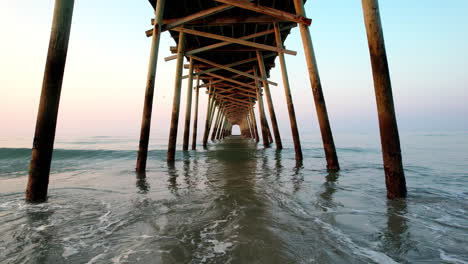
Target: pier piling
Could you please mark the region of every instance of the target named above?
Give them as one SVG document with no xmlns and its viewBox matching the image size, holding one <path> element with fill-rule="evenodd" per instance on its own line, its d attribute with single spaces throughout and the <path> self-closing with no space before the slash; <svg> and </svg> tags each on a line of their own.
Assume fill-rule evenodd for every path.
<svg viewBox="0 0 468 264">
<path fill-rule="evenodd" d="M 405 177 L 402 162 L 399 134 L 394 106 L 390 75 L 389 70 L 383 33 L 378 2 L 377 0 L 362 0 L 363 10 L 368 41 L 373 74 L 375 94 L 376 98 L 378 113 L 381 141 L 386 183 L 388 198 L 399 198 L 406 197 L 407 190 Z"/>
<path fill-rule="evenodd" d="M 155 81 L 159 49 L 163 15 L 164 15 L 165 0 L 158 0 L 155 10 L 155 16 L 153 29 L 151 49 L 148 70 L 145 95 L 141 129 L 138 154 L 136 167 L 136 171 L 139 173 L 145 172 L 146 168 L 150 131 L 153 103 Z"/>
<path fill-rule="evenodd" d="M 53 19 L 48 51 L 45 68 L 41 94 L 38 112 L 29 171 L 28 181 L 26 191 L 26 201 L 35 203 L 47 201 L 47 197 L 50 171 L 56 128 L 61 91 L 68 49 L 73 14 L 74 0 L 56 0 L 55 3 Z"/>
<path fill-rule="evenodd" d="M 182 75 L 184 55 L 185 37 L 185 33 L 179 33 L 178 46 L 176 68 L 174 89 L 173 106 L 171 118 L 171 123 L 167 155 L 167 161 L 171 163 L 175 161 L 175 157 L 177 137 L 180 106 L 181 89 Z"/>
</svg>

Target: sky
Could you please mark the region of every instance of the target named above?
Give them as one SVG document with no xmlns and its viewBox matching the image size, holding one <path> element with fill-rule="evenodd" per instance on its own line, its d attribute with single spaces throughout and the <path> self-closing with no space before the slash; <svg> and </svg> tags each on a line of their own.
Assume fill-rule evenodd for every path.
<svg viewBox="0 0 468 264">
<path fill-rule="evenodd" d="M 147 1 L 109 0 L 80 0 L 75 2 L 73 22 L 59 112 L 57 135 L 105 135 L 114 136 L 139 134 L 151 40 L 145 36 L 144 31 L 151 28 L 150 21 L 154 13 Z M 401 132 L 468 131 L 468 76 L 467 72 L 468 50 L 468 0 L 441 0 L 380 0 L 380 8 L 391 74 L 398 123 Z M 311 32 L 331 124 L 333 132 L 378 132 L 378 125 L 369 54 L 360 0 L 308 0 L 306 7 L 307 16 L 312 19 Z M 0 136 L 33 136 L 53 13 L 54 0 L 0 0 L 0 98 Z M 287 55 L 286 60 L 300 133 L 317 133 L 318 127 L 309 79 L 299 32 L 296 27 L 286 41 L 287 48 L 298 51 L 297 56 Z M 175 61 L 164 62 L 163 58 L 170 55 L 169 47 L 176 44 L 165 32 L 161 40 L 157 74 L 152 129 L 152 134 L 168 135 L 174 85 Z M 281 132 L 284 138 L 290 136 L 289 121 L 280 70 L 277 66 L 271 73 L 271 80 L 281 84 L 271 90 Z M 179 128 L 179 137 L 183 132 L 183 121 L 187 83 L 183 82 Z M 207 96 L 202 92 L 200 98 L 200 133 L 205 119 Z"/>
</svg>

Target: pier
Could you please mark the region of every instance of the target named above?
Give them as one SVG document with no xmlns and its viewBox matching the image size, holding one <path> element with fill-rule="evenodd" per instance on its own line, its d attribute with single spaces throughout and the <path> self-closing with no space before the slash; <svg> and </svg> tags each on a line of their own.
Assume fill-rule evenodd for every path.
<svg viewBox="0 0 468 264">
<path fill-rule="evenodd" d="M 328 115 L 324 92 L 321 84 L 318 64 L 309 27 L 313 26 L 312 19 L 307 17 L 303 0 L 274 1 L 270 0 L 233 0 L 155 1 L 149 0 L 155 15 L 148 23 L 152 28 L 144 33 L 152 40 L 150 52 L 140 137 L 136 166 L 137 173 L 145 173 L 147 164 L 153 106 L 154 89 L 158 82 L 156 75 L 161 35 L 169 33 L 178 45 L 171 48 L 172 56 L 166 57 L 165 61 L 176 60 L 176 67 L 174 79 L 174 93 L 167 150 L 167 161 L 170 165 L 175 161 L 181 98 L 183 92 L 187 93 L 186 110 L 183 125 L 183 142 L 181 151 L 196 151 L 197 141 L 206 147 L 210 141 L 219 140 L 231 135 L 233 126 L 239 125 L 242 136 L 267 147 L 274 147 L 279 151 L 283 150 L 283 145 L 271 93 L 278 85 L 276 78 L 283 83 L 295 153 L 295 158 L 299 163 L 303 158 L 299 129 L 292 94 L 294 90 L 289 81 L 285 56 L 296 56 L 297 52 L 286 48 L 284 44 L 290 32 L 296 28 L 300 31 L 310 82 L 306 85 L 311 88 L 310 100 L 314 102 L 320 129 L 327 169 L 331 171 L 339 170 L 340 166 Z M 41 202 L 46 201 L 62 82 L 64 74 L 73 14 L 74 0 L 56 0 L 53 21 L 36 126 L 26 194 L 26 200 L 30 202 Z M 362 0 L 362 5 L 372 67 L 388 199 L 406 197 L 406 186 L 401 154 L 399 137 L 383 31 L 379 11 L 378 0 Z M 270 76 L 270 71 L 275 66 L 280 67 L 281 76 Z M 208 96 L 208 105 L 199 105 L 199 96 Z M 198 107 L 206 107 L 207 115 L 203 117 L 198 116 Z M 203 135 L 196 135 L 199 121 L 204 129 Z M 187 88 L 181 85 L 184 79 L 188 80 Z"/>
</svg>

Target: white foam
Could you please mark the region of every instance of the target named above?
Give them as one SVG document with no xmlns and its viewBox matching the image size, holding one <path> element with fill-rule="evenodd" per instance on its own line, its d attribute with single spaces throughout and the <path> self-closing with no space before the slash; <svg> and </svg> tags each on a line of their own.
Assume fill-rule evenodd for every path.
<svg viewBox="0 0 468 264">
<path fill-rule="evenodd" d="M 468 262 L 458 259 L 452 256 L 447 255 L 443 250 L 439 249 L 440 254 L 440 258 L 445 261 L 450 263 L 459 264 L 468 264 Z"/>
<path fill-rule="evenodd" d="M 216 240 L 210 240 L 210 242 L 212 242 L 214 246 L 213 247 L 213 251 L 216 253 L 221 254 L 225 254 L 228 249 L 233 246 L 233 243 L 229 242 L 220 242 Z"/>
<path fill-rule="evenodd" d="M 79 250 L 73 247 L 69 246 L 65 246 L 64 249 L 64 253 L 63 251 L 62 257 L 67 258 L 70 256 L 74 255 L 75 254 L 79 253 Z"/>
<path fill-rule="evenodd" d="M 47 228 L 52 226 L 54 225 L 51 224 L 47 225 L 42 225 L 36 228 L 34 228 L 34 230 L 39 231 L 43 231 Z"/>
</svg>

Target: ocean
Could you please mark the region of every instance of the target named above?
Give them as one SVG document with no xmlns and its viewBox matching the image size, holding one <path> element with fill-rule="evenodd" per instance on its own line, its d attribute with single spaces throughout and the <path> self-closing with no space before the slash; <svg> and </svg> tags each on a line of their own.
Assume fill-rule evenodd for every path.
<svg viewBox="0 0 468 264">
<path fill-rule="evenodd" d="M 60 137 L 56 139 L 47 203 L 33 205 L 25 203 L 24 194 L 33 138 L 0 137 L 0 263 L 290 263 L 468 263 L 468 133 L 459 133 L 402 133 L 401 138 L 408 193 L 408 199 L 387 200 L 378 133 L 360 134 L 334 134 L 342 170 L 338 172 L 327 172 L 319 135 L 301 135 L 304 158 L 302 165 L 295 162 L 292 141 L 283 138 L 285 149 L 278 153 L 274 147 L 265 149 L 251 140 L 234 137 L 210 144 L 206 151 L 199 145 L 197 151 L 177 152 L 175 165 L 166 164 L 166 137 L 152 136 L 146 176 L 134 173 L 138 137 Z"/>
</svg>

